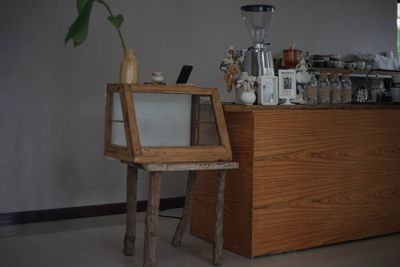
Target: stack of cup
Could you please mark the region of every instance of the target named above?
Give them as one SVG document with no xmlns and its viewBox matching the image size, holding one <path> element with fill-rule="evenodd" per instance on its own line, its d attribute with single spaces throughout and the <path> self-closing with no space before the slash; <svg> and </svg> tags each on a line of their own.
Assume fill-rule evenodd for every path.
<svg viewBox="0 0 400 267">
<path fill-rule="evenodd" d="M 330 55 L 330 60 L 332 63 L 332 67 L 341 69 L 344 68 L 344 61 L 342 59 L 341 54 L 334 54 Z"/>
</svg>

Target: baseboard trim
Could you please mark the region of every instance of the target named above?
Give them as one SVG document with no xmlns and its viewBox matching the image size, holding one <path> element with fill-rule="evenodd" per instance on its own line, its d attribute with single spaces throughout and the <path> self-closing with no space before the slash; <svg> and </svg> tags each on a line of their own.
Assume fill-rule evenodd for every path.
<svg viewBox="0 0 400 267">
<path fill-rule="evenodd" d="M 28 211 L 8 213 L 0 214 L 0 226 L 10 225 L 31 223 L 61 220 L 101 216 L 121 214 L 126 213 L 126 202 L 119 203 L 96 205 L 75 207 L 52 209 Z M 184 206 L 184 197 L 175 197 L 173 198 L 165 198 L 160 200 L 160 210 L 164 210 L 176 208 L 180 208 Z M 147 200 L 137 201 L 137 211 L 140 212 L 146 211 L 147 204 Z"/>
</svg>

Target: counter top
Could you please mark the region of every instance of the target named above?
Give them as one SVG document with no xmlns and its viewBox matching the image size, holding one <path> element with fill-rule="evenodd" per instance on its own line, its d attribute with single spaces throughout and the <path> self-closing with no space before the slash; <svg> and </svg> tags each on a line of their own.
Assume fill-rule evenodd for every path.
<svg viewBox="0 0 400 267">
<path fill-rule="evenodd" d="M 223 108 L 225 112 L 251 112 L 273 110 L 400 110 L 400 103 L 375 104 L 353 104 L 331 105 L 273 105 L 269 106 L 265 105 L 249 105 L 251 106 L 246 105 L 227 103 L 223 103 Z"/>
</svg>

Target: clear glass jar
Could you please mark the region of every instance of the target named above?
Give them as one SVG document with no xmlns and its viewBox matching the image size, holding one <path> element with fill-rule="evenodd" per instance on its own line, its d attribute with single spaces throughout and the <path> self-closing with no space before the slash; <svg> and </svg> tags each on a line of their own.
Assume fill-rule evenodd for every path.
<svg viewBox="0 0 400 267">
<path fill-rule="evenodd" d="M 316 105 L 318 102 L 318 83 L 314 72 L 311 73 L 310 81 L 307 86 L 306 89 L 306 99 L 308 104 Z"/>
<path fill-rule="evenodd" d="M 385 89 L 384 84 L 382 79 L 376 78 L 378 79 L 373 79 L 371 83 L 371 102 L 382 102 L 384 94 L 385 94 Z"/>
<path fill-rule="evenodd" d="M 341 84 L 337 74 L 335 73 L 336 74 L 332 74 L 330 81 L 331 93 L 331 103 L 334 104 L 340 104 L 341 102 Z"/>
<path fill-rule="evenodd" d="M 345 104 L 350 104 L 352 100 L 352 84 L 348 74 L 344 74 L 341 81 L 342 90 L 341 93 L 341 102 Z"/>
<path fill-rule="evenodd" d="M 327 77 L 327 73 L 321 72 L 320 77 L 318 81 L 318 103 L 321 104 L 329 104 L 330 102 L 330 85 L 329 81 Z"/>
</svg>

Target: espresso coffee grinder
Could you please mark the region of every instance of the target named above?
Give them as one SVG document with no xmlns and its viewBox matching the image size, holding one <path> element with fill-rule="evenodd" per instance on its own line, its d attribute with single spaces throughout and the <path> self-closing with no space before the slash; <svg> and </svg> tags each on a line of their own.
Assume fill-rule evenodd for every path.
<svg viewBox="0 0 400 267">
<path fill-rule="evenodd" d="M 275 9 L 275 7 L 271 5 L 246 5 L 241 7 L 241 11 L 243 18 L 251 37 L 253 45 L 246 50 L 243 51 L 244 56 L 243 60 L 242 71 L 248 75 L 257 77 L 260 84 L 260 87 L 257 93 L 258 104 L 270 105 L 274 105 L 278 104 L 277 79 L 274 75 L 274 71 L 272 54 L 268 47 L 269 44 L 265 43 L 265 41 L 272 15 Z"/>
<path fill-rule="evenodd" d="M 244 71 L 248 73 L 248 75 L 259 77 L 265 75 L 274 75 L 273 61 L 271 51 L 268 50 L 268 44 L 265 43 L 265 39 L 269 28 L 271 17 L 276 7 L 269 5 L 246 5 L 241 7 L 241 10 L 244 21 L 249 31 L 253 44 L 253 46 L 247 49 L 244 53 L 244 58 L 243 67 Z"/>
</svg>

